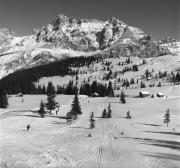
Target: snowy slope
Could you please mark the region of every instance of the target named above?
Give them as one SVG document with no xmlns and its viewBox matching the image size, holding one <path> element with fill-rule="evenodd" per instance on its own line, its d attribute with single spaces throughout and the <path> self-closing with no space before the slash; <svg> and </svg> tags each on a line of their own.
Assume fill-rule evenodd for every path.
<svg viewBox="0 0 180 168">
<path fill-rule="evenodd" d="M 46 102 L 46 95 L 25 95 L 23 104 L 20 97 L 12 96 L 9 100 L 10 106 L 0 116 L 0 123 L 1 127 L 0 136 L 0 142 L 1 148 L 0 152 L 1 160 L 1 168 L 13 167 L 11 168 L 55 168 L 59 167 L 64 168 L 72 168 L 76 167 L 89 168 L 119 168 L 120 166 L 123 168 L 178 168 L 180 165 L 180 156 L 179 152 L 180 146 L 179 134 L 180 130 L 179 124 L 180 114 L 180 106 L 177 106 L 179 99 L 179 95 L 175 99 L 174 94 L 179 90 L 179 86 L 168 86 L 174 91 L 169 93 L 168 99 L 160 98 L 145 98 L 143 99 L 127 97 L 127 103 L 123 104 L 119 103 L 119 98 L 87 98 L 84 96 L 79 96 L 83 114 L 71 125 L 68 125 L 64 117 L 71 107 L 72 95 L 57 95 L 56 100 L 61 106 L 57 116 L 53 110 L 52 115 L 46 114 L 45 118 L 40 118 L 36 111 L 39 107 L 40 101 Z M 99 118 L 102 114 L 103 109 L 108 107 L 109 102 L 111 103 L 112 113 L 112 118 Z M 169 108 L 171 119 L 168 127 L 163 122 L 163 117 L 167 108 Z M 93 110 L 95 118 L 95 129 L 89 129 L 89 116 Z M 126 119 L 125 116 L 129 109 L 132 119 Z M 31 125 L 30 132 L 26 131 L 27 124 Z M 88 137 L 89 132 L 93 137 Z"/>
</svg>

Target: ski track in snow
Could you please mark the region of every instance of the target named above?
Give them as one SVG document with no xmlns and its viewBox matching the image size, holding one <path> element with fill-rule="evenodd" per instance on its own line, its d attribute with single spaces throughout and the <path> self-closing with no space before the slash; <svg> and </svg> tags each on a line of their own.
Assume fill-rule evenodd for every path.
<svg viewBox="0 0 180 168">
<path fill-rule="evenodd" d="M 76 154 L 79 143 L 79 141 L 78 139 L 74 147 L 72 152 L 72 156 L 74 160 L 76 165 L 77 165 L 77 168 L 82 168 L 82 166 L 81 162 L 78 161 L 76 157 Z"/>
<path fill-rule="evenodd" d="M 111 134 L 113 131 L 114 130 L 108 131 L 105 133 L 104 132 L 104 127 L 102 124 L 103 128 L 104 139 L 103 137 L 103 139 L 97 148 L 98 148 L 96 151 L 96 161 L 98 168 L 103 168 L 102 161 L 101 161 L 104 148 L 104 147 L 106 144 L 111 143 L 111 148 L 113 154 L 113 149 L 112 145 L 113 147 L 113 141 L 112 143 L 113 137 L 112 138 Z M 117 123 L 113 124 L 113 127 L 115 130 L 120 123 L 119 122 L 115 122 Z M 109 139 L 109 142 L 108 141 Z"/>
</svg>

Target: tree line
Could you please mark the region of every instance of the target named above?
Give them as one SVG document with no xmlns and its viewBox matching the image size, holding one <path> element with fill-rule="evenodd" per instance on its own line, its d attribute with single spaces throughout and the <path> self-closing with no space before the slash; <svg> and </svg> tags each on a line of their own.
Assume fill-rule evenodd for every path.
<svg viewBox="0 0 180 168">
<path fill-rule="evenodd" d="M 99 94 L 96 96 L 100 97 L 104 97 L 106 96 L 110 97 L 114 97 L 114 91 L 112 86 L 112 82 L 110 80 L 107 86 L 107 84 L 98 83 L 96 80 L 91 83 L 86 82 L 81 84 L 79 91 L 79 94 L 84 95 L 91 96 L 95 93 Z M 56 95 L 57 94 L 74 95 L 76 91 L 76 83 L 73 82 L 73 80 L 70 80 L 68 84 L 64 86 L 57 85 L 56 91 Z M 39 85 L 36 89 L 36 94 L 47 94 L 47 90 L 45 86 L 44 85 L 42 86 Z"/>
<path fill-rule="evenodd" d="M 70 75 L 73 76 L 77 74 L 77 71 L 72 69 L 75 67 L 89 66 L 94 63 L 97 62 L 102 61 L 102 59 L 103 59 L 101 55 L 93 55 L 95 56 L 84 57 L 86 56 L 68 58 L 54 62 L 45 65 L 41 65 L 37 67 L 34 67 L 27 69 L 20 70 L 8 75 L 0 80 L 0 88 L 1 88 L 5 89 L 8 94 L 15 94 L 19 93 L 28 94 L 37 94 L 38 90 L 34 84 L 38 80 L 43 77 L 60 76 Z M 39 93 L 40 92 L 42 92 L 42 88 L 39 87 Z"/>
<path fill-rule="evenodd" d="M 96 82 L 98 81 L 93 81 L 92 84 L 86 83 L 82 84 L 80 88 L 79 94 L 90 96 L 94 94 L 95 93 L 99 94 L 97 96 L 103 97 L 107 96 L 110 97 L 114 97 L 114 91 L 112 86 L 112 82 L 110 80 L 108 84 L 108 85 L 100 83 Z"/>
</svg>

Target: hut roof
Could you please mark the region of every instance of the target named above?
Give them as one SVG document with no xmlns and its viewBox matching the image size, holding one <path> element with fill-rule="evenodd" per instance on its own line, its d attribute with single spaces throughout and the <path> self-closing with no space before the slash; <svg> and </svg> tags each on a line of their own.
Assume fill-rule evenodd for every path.
<svg viewBox="0 0 180 168">
<path fill-rule="evenodd" d="M 141 91 L 138 93 L 144 94 L 142 95 L 147 95 L 151 94 L 147 91 Z"/>
</svg>

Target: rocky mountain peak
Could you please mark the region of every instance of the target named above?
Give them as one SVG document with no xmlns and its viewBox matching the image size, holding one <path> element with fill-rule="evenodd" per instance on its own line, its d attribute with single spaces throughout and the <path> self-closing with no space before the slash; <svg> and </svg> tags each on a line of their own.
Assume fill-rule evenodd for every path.
<svg viewBox="0 0 180 168">
<path fill-rule="evenodd" d="M 66 16 L 64 14 L 60 14 L 56 16 L 55 21 L 54 19 L 51 23 L 54 27 L 60 25 L 61 25 L 69 21 L 70 19 Z"/>
<path fill-rule="evenodd" d="M 0 43 L 4 41 L 5 39 L 8 40 L 8 39 L 13 37 L 15 34 L 15 33 L 8 28 L 3 28 L 1 29 L 0 30 Z"/>
<path fill-rule="evenodd" d="M 14 34 L 15 34 L 13 31 L 8 28 L 3 28 L 1 29 L 0 30 L 0 35 Z"/>
</svg>

